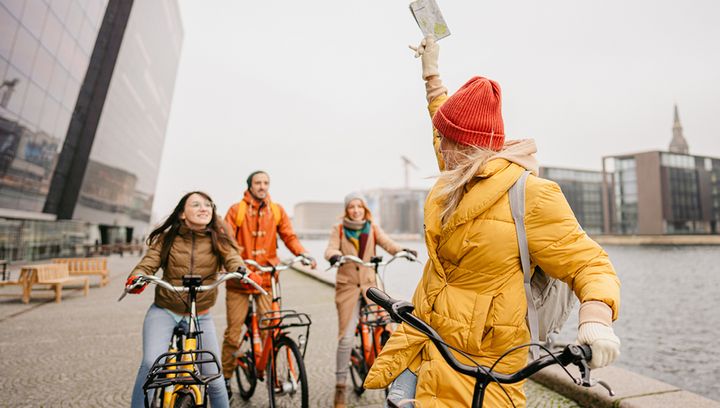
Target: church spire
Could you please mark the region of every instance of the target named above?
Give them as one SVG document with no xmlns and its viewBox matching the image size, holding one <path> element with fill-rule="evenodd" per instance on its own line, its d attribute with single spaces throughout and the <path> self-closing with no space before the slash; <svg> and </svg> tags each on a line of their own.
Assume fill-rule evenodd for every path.
<svg viewBox="0 0 720 408">
<path fill-rule="evenodd" d="M 689 154 L 689 148 L 687 143 L 683 135 L 683 131 L 680 122 L 677 104 L 674 104 L 674 116 L 673 133 L 673 137 L 669 147 L 669 151 L 675 153 L 685 154 Z"/>
</svg>

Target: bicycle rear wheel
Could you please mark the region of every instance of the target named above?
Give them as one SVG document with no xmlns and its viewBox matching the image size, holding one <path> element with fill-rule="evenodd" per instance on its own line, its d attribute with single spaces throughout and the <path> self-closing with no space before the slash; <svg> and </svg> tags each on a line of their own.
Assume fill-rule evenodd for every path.
<svg viewBox="0 0 720 408">
<path fill-rule="evenodd" d="M 355 334 L 353 346 L 351 350 L 350 363 L 350 368 L 349 366 L 351 380 L 353 385 L 353 390 L 358 397 L 363 394 L 365 390 L 363 384 L 367 374 L 367 366 L 364 354 L 364 343 L 359 327 Z"/>
<path fill-rule="evenodd" d="M 267 382 L 270 408 L 300 407 L 305 408 L 309 408 L 309 400 L 307 379 L 307 375 L 302 355 L 296 343 L 288 337 L 282 336 L 275 343 L 274 352 L 268 360 L 267 369 Z"/>
<path fill-rule="evenodd" d="M 240 395 L 243 400 L 249 400 L 254 393 L 257 383 L 257 379 L 254 358 L 252 351 L 252 344 L 249 336 L 246 334 L 241 343 L 236 361 L 235 376 L 239 389 Z"/>
</svg>

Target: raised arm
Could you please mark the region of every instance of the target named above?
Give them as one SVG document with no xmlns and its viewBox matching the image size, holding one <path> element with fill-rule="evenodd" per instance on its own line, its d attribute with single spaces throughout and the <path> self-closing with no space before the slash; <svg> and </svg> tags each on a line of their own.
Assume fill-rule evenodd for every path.
<svg viewBox="0 0 720 408">
<path fill-rule="evenodd" d="M 441 81 L 438 67 L 439 51 L 439 46 L 433 36 L 428 36 L 422 40 L 418 47 L 411 47 L 416 53 L 416 57 L 421 57 L 422 65 L 422 77 L 425 82 L 426 94 L 428 105 L 428 109 L 431 119 L 440 107 L 448 98 L 447 89 Z M 444 163 L 441 155 L 439 151 L 440 137 L 436 129 L 433 128 L 433 145 L 438 165 L 440 170 L 444 170 Z"/>
</svg>

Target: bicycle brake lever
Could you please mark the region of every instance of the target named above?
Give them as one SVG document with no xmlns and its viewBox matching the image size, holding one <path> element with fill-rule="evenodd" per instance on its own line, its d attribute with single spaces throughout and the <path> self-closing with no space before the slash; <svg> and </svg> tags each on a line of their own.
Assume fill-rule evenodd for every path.
<svg viewBox="0 0 720 408">
<path fill-rule="evenodd" d="M 609 384 L 602 380 L 598 379 L 593 381 L 597 384 L 601 386 L 606 389 L 609 393 L 610 396 L 615 396 L 615 394 L 613 390 L 611 388 Z"/>
<path fill-rule="evenodd" d="M 594 385 L 592 382 L 590 375 L 591 371 L 586 361 L 584 359 L 576 363 L 579 369 L 582 378 L 576 379 L 576 384 L 586 387 L 590 387 Z"/>
<path fill-rule="evenodd" d="M 582 377 L 581 379 L 576 379 L 576 384 L 586 387 L 592 387 L 596 385 L 600 385 L 607 390 L 610 396 L 615 396 L 614 392 L 608 383 L 602 380 L 598 379 L 591 379 L 590 374 L 591 370 L 585 360 L 581 360 L 581 361 L 577 363 Z"/>
<path fill-rule="evenodd" d="M 391 316 L 395 322 L 400 322 L 403 320 L 399 316 L 400 313 L 411 313 L 414 309 L 414 305 L 411 303 L 406 301 L 403 301 L 392 304 Z"/>
</svg>

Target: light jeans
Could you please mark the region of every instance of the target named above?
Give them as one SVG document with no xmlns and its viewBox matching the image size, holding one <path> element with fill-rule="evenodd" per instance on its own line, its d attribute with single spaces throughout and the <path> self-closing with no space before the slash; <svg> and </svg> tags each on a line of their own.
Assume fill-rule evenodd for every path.
<svg viewBox="0 0 720 408">
<path fill-rule="evenodd" d="M 144 398 L 143 385 L 151 367 L 157 357 L 168 351 L 169 344 L 176 324 L 176 319 L 171 312 L 152 304 L 146 315 L 143 326 L 143 358 L 138 372 L 133 390 L 131 407 L 136 408 L 144 408 Z M 215 326 L 210 313 L 198 316 L 203 345 L 197 347 L 213 352 L 219 358 L 219 349 Z M 228 397 L 223 378 L 222 375 L 208 384 L 207 392 L 212 408 L 225 408 L 229 407 Z M 203 375 L 212 375 L 218 373 L 215 364 L 203 364 L 201 370 Z"/>
<path fill-rule="evenodd" d="M 391 383 L 384 407 L 388 408 L 389 406 L 387 401 L 392 401 L 397 406 L 402 408 L 415 406 L 410 402 L 404 403 L 400 405 L 400 401 L 414 399 L 416 390 L 417 380 L 417 376 L 411 371 L 406 369 Z"/>
</svg>

